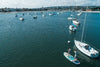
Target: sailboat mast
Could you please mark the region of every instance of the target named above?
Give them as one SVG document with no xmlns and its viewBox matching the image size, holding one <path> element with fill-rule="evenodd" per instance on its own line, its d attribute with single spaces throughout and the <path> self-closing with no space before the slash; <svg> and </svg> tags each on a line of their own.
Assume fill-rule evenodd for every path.
<svg viewBox="0 0 100 67">
<path fill-rule="evenodd" d="M 85 26 L 87 14 L 87 12 L 86 13 L 85 11 L 85 15 L 84 22 L 82 31 L 81 40 L 82 43 L 83 39 L 83 38 Z M 86 11 L 87 11 L 87 7 L 86 6 Z"/>
<path fill-rule="evenodd" d="M 75 1 L 76 11 L 77 9 L 77 0 L 75 0 L 76 2 Z"/>
</svg>

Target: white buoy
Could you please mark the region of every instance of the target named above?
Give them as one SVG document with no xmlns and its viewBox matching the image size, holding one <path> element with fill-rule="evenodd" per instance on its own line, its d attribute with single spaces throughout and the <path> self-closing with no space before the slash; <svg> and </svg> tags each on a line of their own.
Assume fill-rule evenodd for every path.
<svg viewBox="0 0 100 67">
<path fill-rule="evenodd" d="M 68 44 L 72 41 L 67 40 L 69 41 L 67 41 L 68 43 Z"/>
</svg>

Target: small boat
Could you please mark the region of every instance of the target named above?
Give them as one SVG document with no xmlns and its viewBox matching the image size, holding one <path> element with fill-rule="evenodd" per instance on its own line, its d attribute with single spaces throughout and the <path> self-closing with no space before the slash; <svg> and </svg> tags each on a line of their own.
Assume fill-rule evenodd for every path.
<svg viewBox="0 0 100 67">
<path fill-rule="evenodd" d="M 46 15 L 42 14 L 42 18 L 43 17 Z"/>
<path fill-rule="evenodd" d="M 60 14 L 58 11 L 57 14 Z"/>
<path fill-rule="evenodd" d="M 79 16 L 83 13 L 81 12 L 77 14 Z"/>
<path fill-rule="evenodd" d="M 71 16 L 73 16 L 72 13 Z"/>
<path fill-rule="evenodd" d="M 86 44 L 86 43 L 75 40 L 74 41 L 74 42 L 77 48 L 83 53 L 88 56 L 92 58 L 95 58 L 99 56 L 99 52 L 92 47 L 88 44 Z"/>
<path fill-rule="evenodd" d="M 17 14 L 14 16 L 17 17 Z"/>
<path fill-rule="evenodd" d="M 49 13 L 49 17 L 50 16 L 54 14 Z"/>
<path fill-rule="evenodd" d="M 21 17 L 21 18 L 18 19 L 22 21 L 25 19 Z"/>
<path fill-rule="evenodd" d="M 78 25 L 80 24 L 80 22 L 76 20 L 73 20 L 73 24 Z"/>
<path fill-rule="evenodd" d="M 69 30 L 75 32 L 77 28 L 75 26 L 71 25 L 69 26 Z"/>
<path fill-rule="evenodd" d="M 37 19 L 37 16 L 33 16 L 34 19 Z"/>
<path fill-rule="evenodd" d="M 73 55 L 66 53 L 68 52 L 64 52 L 64 56 L 71 62 L 77 65 L 80 64 L 79 60 L 78 60 L 72 56 Z"/>
<path fill-rule="evenodd" d="M 72 17 L 68 17 L 68 20 L 72 20 L 73 18 Z"/>
</svg>

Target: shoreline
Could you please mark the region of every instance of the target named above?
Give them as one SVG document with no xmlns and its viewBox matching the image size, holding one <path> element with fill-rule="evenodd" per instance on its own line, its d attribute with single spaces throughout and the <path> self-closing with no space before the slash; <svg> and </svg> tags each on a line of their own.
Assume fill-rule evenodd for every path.
<svg viewBox="0 0 100 67">
<path fill-rule="evenodd" d="M 17 13 L 30 12 L 51 12 L 56 10 L 49 10 L 47 11 L 20 11 L 8 12 L 0 12 L 0 14 L 9 13 Z M 82 11 L 81 12 L 95 13 L 100 13 L 100 11 Z M 62 12 L 66 12 L 64 11 L 69 12 L 71 12 L 67 10 L 63 10 L 61 11 L 57 10 L 55 11 Z M 79 11 L 75 11 L 78 12 L 80 12 L 81 11 Z"/>
<path fill-rule="evenodd" d="M 94 13 L 100 13 L 100 11 L 81 11 L 83 12 Z"/>
</svg>

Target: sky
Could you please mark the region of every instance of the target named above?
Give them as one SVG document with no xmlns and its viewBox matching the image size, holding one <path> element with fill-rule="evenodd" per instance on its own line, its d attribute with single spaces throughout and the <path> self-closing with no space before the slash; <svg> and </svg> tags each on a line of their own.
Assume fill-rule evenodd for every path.
<svg viewBox="0 0 100 67">
<path fill-rule="evenodd" d="M 11 8 L 39 8 L 44 7 L 57 6 L 76 6 L 74 5 L 79 6 L 100 6 L 100 0 L 0 0 L 0 8 L 6 8 L 4 7 Z"/>
</svg>

